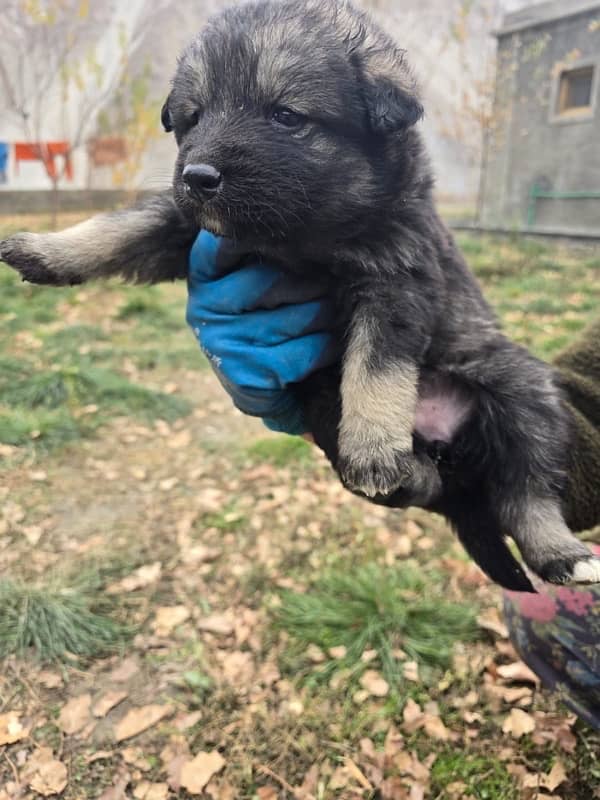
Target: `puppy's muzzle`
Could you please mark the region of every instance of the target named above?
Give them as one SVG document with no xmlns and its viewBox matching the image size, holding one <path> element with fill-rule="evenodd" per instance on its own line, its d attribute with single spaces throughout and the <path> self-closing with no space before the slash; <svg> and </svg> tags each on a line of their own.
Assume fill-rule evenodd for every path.
<svg viewBox="0 0 600 800">
<path fill-rule="evenodd" d="M 195 199 L 204 202 L 209 200 L 216 195 L 223 182 L 223 177 L 220 171 L 211 165 L 207 164 L 187 164 L 182 173 L 182 178 L 186 193 Z"/>
</svg>

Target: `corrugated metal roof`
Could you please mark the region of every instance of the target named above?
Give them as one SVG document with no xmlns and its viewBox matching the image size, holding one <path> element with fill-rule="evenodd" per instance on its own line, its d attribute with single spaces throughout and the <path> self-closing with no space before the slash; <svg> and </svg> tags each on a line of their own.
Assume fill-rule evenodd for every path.
<svg viewBox="0 0 600 800">
<path fill-rule="evenodd" d="M 530 6 L 505 16 L 502 27 L 496 32 L 496 36 L 502 36 L 590 11 L 596 10 L 600 11 L 600 2 L 596 0 L 550 0 L 550 1 Z"/>
</svg>

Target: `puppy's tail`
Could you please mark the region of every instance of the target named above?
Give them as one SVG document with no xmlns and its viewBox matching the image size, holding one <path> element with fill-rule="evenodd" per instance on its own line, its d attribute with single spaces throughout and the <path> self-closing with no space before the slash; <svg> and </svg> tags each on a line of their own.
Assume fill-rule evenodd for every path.
<svg viewBox="0 0 600 800">
<path fill-rule="evenodd" d="M 465 502 L 454 507 L 448 516 L 462 544 L 471 557 L 491 580 L 508 590 L 535 593 L 535 589 L 524 570 L 510 550 L 498 523 L 486 508 Z"/>
</svg>

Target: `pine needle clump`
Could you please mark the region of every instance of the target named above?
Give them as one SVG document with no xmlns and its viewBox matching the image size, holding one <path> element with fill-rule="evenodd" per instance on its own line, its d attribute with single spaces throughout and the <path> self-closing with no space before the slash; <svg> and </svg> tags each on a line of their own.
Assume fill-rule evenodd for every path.
<svg viewBox="0 0 600 800">
<path fill-rule="evenodd" d="M 71 661 L 110 653 L 118 649 L 131 635 L 131 630 L 108 613 L 109 607 L 104 595 L 100 596 L 97 586 L 92 582 L 70 587 L 54 583 L 31 586 L 11 579 L 0 579 L 0 658 L 15 654 L 21 656 L 32 651 L 40 661 Z"/>
<path fill-rule="evenodd" d="M 317 645 L 326 655 L 331 648 L 343 646 L 347 649 L 344 658 L 327 660 L 319 665 L 317 677 L 328 681 L 335 671 L 344 669 L 360 673 L 365 666 L 360 657 L 367 650 L 375 650 L 383 673 L 389 683 L 397 684 L 403 680 L 401 661 L 395 655 L 401 650 L 407 659 L 415 661 L 432 675 L 450 666 L 454 643 L 472 640 L 478 635 L 475 608 L 465 603 L 450 602 L 444 595 L 444 582 L 439 574 L 406 564 L 400 568 L 387 568 L 375 563 L 359 567 L 338 567 L 327 572 L 304 593 L 288 591 L 281 593 L 280 604 L 273 612 L 276 627 L 288 633 L 293 647 L 300 653 L 310 645 Z"/>
</svg>

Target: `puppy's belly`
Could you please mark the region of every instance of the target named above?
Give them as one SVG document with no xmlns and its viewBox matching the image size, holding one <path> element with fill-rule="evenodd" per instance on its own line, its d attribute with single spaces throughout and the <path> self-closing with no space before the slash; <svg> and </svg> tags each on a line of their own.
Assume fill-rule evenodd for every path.
<svg viewBox="0 0 600 800">
<path fill-rule="evenodd" d="M 450 443 L 456 433 L 470 415 L 473 409 L 475 402 L 473 394 L 465 387 L 449 377 L 437 374 L 427 373 L 420 376 L 414 429 L 424 440 L 432 442 L 443 442 Z"/>
</svg>

